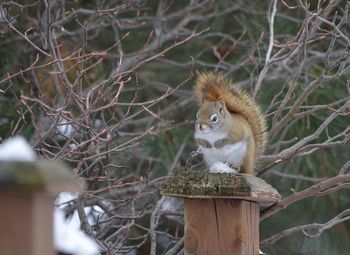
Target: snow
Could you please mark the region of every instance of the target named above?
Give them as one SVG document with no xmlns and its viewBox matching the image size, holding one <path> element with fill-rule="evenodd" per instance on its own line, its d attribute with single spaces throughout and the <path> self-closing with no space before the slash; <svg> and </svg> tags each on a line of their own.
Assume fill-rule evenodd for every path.
<svg viewBox="0 0 350 255">
<path fill-rule="evenodd" d="M 77 193 L 67 192 L 61 192 L 56 199 L 55 204 L 57 208 L 63 209 L 72 201 L 76 199 L 77 199 L 78 194 Z M 96 206 L 90 206 L 84 207 L 84 211 L 87 216 L 88 223 L 91 225 L 96 224 L 96 219 L 101 217 L 104 212 L 100 207 L 95 205 Z M 73 226 L 78 229 L 79 229 L 81 224 L 80 221 L 77 211 L 74 211 L 74 213 L 67 220 L 71 226 Z"/>
<path fill-rule="evenodd" d="M 61 192 L 55 201 L 56 207 L 54 213 L 55 224 L 54 229 L 54 242 L 57 249 L 63 252 L 76 255 L 95 255 L 99 254 L 99 250 L 98 246 L 95 241 L 91 238 L 85 235 L 80 229 L 81 223 L 77 212 L 74 211 L 73 215 L 65 219 L 64 211 L 64 207 L 71 201 L 77 198 L 77 194 L 68 192 Z M 84 210 L 88 220 L 89 224 L 95 224 L 95 219 L 100 216 L 103 212 L 103 210 L 97 206 L 92 207 L 85 207 Z"/>
<path fill-rule="evenodd" d="M 5 9 L 0 7 L 0 23 L 7 23 L 8 21 L 12 24 L 15 24 L 16 23 L 16 19 L 8 14 Z"/>
<path fill-rule="evenodd" d="M 209 170 L 210 172 L 227 173 L 236 173 L 238 172 L 234 169 L 230 167 L 226 164 L 222 162 L 216 162 L 213 164 L 212 165 Z"/>
<path fill-rule="evenodd" d="M 61 118 L 57 126 L 57 128 L 60 134 L 64 135 L 64 136 L 68 137 L 72 136 L 72 135 L 74 131 L 74 127 L 70 124 L 69 125 L 68 121 L 62 118 Z"/>
<path fill-rule="evenodd" d="M 4 10 L 4 9 L 1 8 L 0 11 L 0 22 L 6 22 L 6 14 Z"/>
<path fill-rule="evenodd" d="M 24 138 L 19 136 L 15 136 L 17 137 L 10 138 L 6 140 L 1 144 L 0 145 L 0 160 L 7 161 L 33 161 L 37 158 L 34 151 Z"/>
<path fill-rule="evenodd" d="M 165 201 L 162 203 L 161 208 L 162 211 L 173 211 L 176 206 L 176 202 L 175 198 L 171 197 L 166 197 Z"/>
<path fill-rule="evenodd" d="M 70 254 L 79 255 L 95 255 L 99 254 L 99 249 L 97 245 L 93 239 L 85 235 L 81 232 L 79 228 L 76 228 L 75 224 L 70 224 L 65 218 L 64 211 L 60 208 L 56 208 L 54 211 L 54 242 L 56 249 L 62 252 Z"/>
</svg>

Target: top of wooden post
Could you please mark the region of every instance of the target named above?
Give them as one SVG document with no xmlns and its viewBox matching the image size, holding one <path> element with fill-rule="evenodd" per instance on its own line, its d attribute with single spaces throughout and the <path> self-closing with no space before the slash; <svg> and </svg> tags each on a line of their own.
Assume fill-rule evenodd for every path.
<svg viewBox="0 0 350 255">
<path fill-rule="evenodd" d="M 27 191 L 44 190 L 55 195 L 60 192 L 64 191 L 79 192 L 83 190 L 83 186 L 73 176 L 69 168 L 61 162 L 55 161 L 0 161 L 0 193 L 2 190 Z"/>
<path fill-rule="evenodd" d="M 161 187 L 161 194 L 167 196 L 171 196 L 189 198 L 207 199 L 214 198 L 222 198 L 239 199 L 253 201 L 260 203 L 271 203 L 278 202 L 281 197 L 277 190 L 263 180 L 255 176 L 247 174 L 219 173 L 199 172 L 182 172 L 171 178 Z"/>
</svg>

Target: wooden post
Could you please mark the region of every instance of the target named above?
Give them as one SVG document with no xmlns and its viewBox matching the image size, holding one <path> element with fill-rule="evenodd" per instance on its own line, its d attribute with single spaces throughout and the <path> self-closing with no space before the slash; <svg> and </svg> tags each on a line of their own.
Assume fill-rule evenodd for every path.
<svg viewBox="0 0 350 255">
<path fill-rule="evenodd" d="M 260 208 L 259 203 L 267 204 L 277 202 L 281 199 L 278 192 L 263 180 L 252 175 L 244 174 L 183 172 L 172 178 L 162 186 L 161 191 L 162 195 L 182 197 L 185 199 L 185 254 L 190 255 L 199 254 L 242 255 L 255 255 L 259 254 L 259 228 Z"/>
<path fill-rule="evenodd" d="M 57 194 L 62 191 L 82 191 L 82 187 L 73 177 L 68 169 L 60 163 L 56 162 L 41 161 L 33 162 L 8 162 L 4 161 L 0 163 L 0 220 L 0 254 L 23 255 L 52 255 L 56 254 L 53 244 L 53 217 L 54 201 Z"/>
</svg>

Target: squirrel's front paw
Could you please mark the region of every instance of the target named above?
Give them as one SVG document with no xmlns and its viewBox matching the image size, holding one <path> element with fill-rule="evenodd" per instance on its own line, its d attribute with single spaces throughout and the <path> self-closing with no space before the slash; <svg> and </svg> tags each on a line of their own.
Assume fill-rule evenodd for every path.
<svg viewBox="0 0 350 255">
<path fill-rule="evenodd" d="M 212 165 L 211 166 L 209 170 L 209 172 L 216 173 L 236 173 L 238 172 L 234 169 L 230 167 L 226 164 L 222 162 L 217 162 Z"/>
</svg>

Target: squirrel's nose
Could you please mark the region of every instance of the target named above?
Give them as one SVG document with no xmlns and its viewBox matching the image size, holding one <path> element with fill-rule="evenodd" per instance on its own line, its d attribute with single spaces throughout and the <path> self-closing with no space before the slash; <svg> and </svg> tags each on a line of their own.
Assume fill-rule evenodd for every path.
<svg viewBox="0 0 350 255">
<path fill-rule="evenodd" d="M 205 124 L 198 124 L 200 130 L 202 131 L 207 130 L 209 126 Z"/>
</svg>

